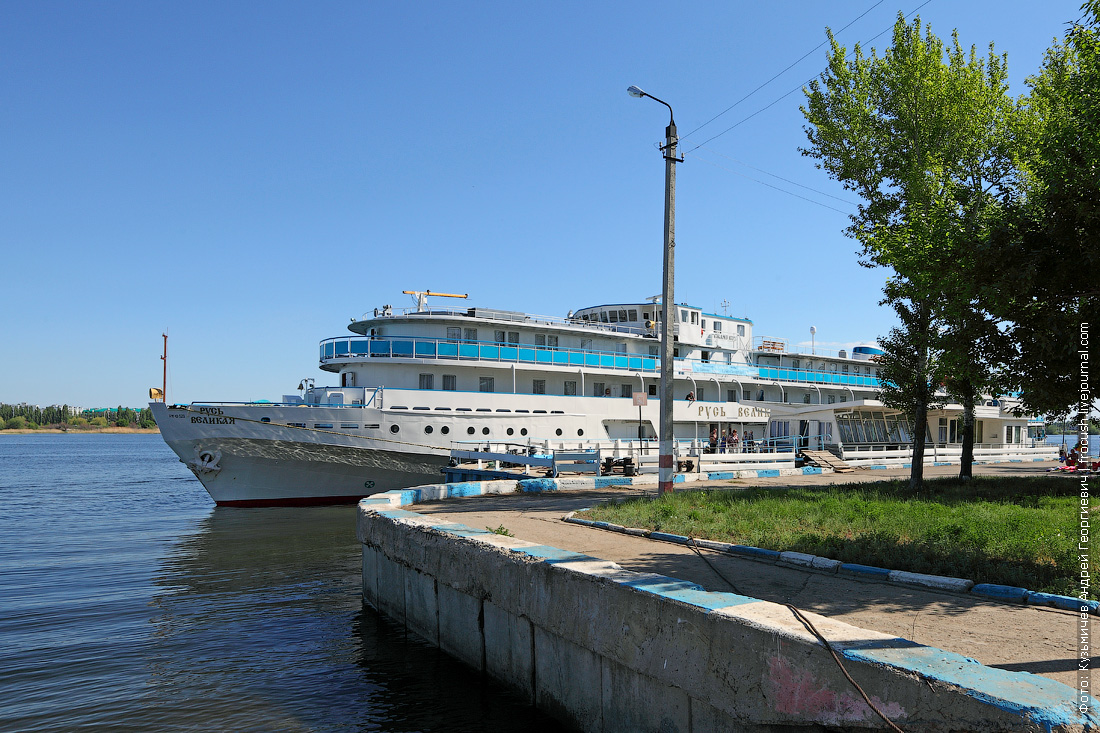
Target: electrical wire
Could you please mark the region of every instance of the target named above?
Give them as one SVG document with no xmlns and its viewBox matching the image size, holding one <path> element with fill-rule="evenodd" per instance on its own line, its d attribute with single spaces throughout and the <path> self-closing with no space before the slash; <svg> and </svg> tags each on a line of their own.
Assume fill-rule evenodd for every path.
<svg viewBox="0 0 1100 733">
<path fill-rule="evenodd" d="M 681 141 L 725 114 L 798 64 L 812 54 L 824 46 L 827 42 L 822 42 L 785 68 L 738 100 L 721 112 L 681 137 Z M 858 16 L 838 31 L 838 35 L 884 2 L 884 0 L 880 0 Z"/>
<path fill-rule="evenodd" d="M 775 185 L 744 174 L 727 167 L 718 164 L 697 155 L 691 155 L 695 159 L 744 178 L 794 197 L 845 215 L 852 215 L 853 211 L 846 211 L 812 199 L 793 192 Z"/>
<path fill-rule="evenodd" d="M 737 127 L 770 108 L 787 97 L 803 89 L 808 84 L 814 81 L 815 76 L 800 84 L 776 99 L 762 108 L 740 120 L 721 132 L 705 140 L 686 152 L 689 153 L 697 149 L 719 137 L 720 137 L 731 131 Z M 864 43 L 868 43 L 872 42 L 893 28 L 893 25 L 877 34 Z M 924 2 L 917 6 L 914 10 L 909 13 L 913 15 L 930 2 L 932 0 L 925 0 Z M 692 132 L 694 132 L 702 127 L 694 129 Z M 717 119 L 717 116 L 711 119 Z M 736 106 L 736 102 L 733 106 Z M 732 109 L 732 105 L 731 107 L 728 109 Z M 686 135 L 682 137 L 688 137 Z M 709 124 L 709 120 L 708 123 L 703 124 Z"/>
<path fill-rule="evenodd" d="M 756 167 L 715 150 L 706 147 L 706 151 L 727 159 L 735 163 L 788 183 L 852 206 L 859 206 L 858 202 L 852 201 L 805 185 L 784 177 Z M 697 155 L 692 156 L 704 162 L 713 163 Z"/>
</svg>

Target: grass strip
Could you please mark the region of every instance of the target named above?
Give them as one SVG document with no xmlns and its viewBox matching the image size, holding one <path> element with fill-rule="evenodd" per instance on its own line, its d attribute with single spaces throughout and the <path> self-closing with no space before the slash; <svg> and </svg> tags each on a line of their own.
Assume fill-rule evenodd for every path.
<svg viewBox="0 0 1100 733">
<path fill-rule="evenodd" d="M 682 491 L 658 498 L 632 498 L 600 505 L 577 516 L 629 526 L 781 551 L 798 551 L 842 561 L 899 570 L 973 579 L 976 583 L 1006 584 L 1049 593 L 1077 595 L 1079 481 L 1067 476 L 977 477 L 965 483 L 953 478 L 927 480 L 922 492 L 913 492 L 904 480 L 778 489 L 753 488 Z"/>
</svg>

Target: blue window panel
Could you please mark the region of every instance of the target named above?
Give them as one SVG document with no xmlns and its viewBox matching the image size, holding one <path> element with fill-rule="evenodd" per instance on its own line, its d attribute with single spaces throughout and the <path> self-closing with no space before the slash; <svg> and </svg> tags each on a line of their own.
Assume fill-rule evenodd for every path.
<svg viewBox="0 0 1100 733">
<path fill-rule="evenodd" d="M 369 345 L 369 341 L 365 340 L 353 340 L 350 342 L 352 353 L 360 354 L 368 352 Z"/>
<path fill-rule="evenodd" d="M 346 356 L 349 352 L 349 341 L 340 341 L 335 343 L 335 354 L 338 356 Z"/>
<path fill-rule="evenodd" d="M 585 353 L 585 366 L 600 366 L 601 359 L 599 354 L 591 353 Z"/>
<path fill-rule="evenodd" d="M 776 378 L 781 380 L 788 381 L 788 370 L 778 370 Z"/>
<path fill-rule="evenodd" d="M 436 354 L 436 346 L 435 342 L 427 341 L 417 341 L 415 344 L 415 352 L 417 357 L 434 357 Z"/>
<path fill-rule="evenodd" d="M 480 359 L 498 359 L 500 350 L 498 346 L 494 345 L 482 345 L 480 348 Z"/>
<path fill-rule="evenodd" d="M 500 347 L 500 357 L 502 360 L 515 361 L 517 360 L 517 347 Z"/>
<path fill-rule="evenodd" d="M 370 354 L 376 356 L 383 355 L 388 356 L 390 352 L 390 343 L 387 341 L 381 341 L 375 340 L 370 343 Z"/>
<path fill-rule="evenodd" d="M 479 358 L 479 348 L 477 344 L 461 344 L 459 350 L 460 358 L 468 358 L 475 359 Z"/>
<path fill-rule="evenodd" d="M 325 357 L 325 345 L 321 344 L 319 348 L 319 358 L 323 360 Z"/>
<path fill-rule="evenodd" d="M 624 369 L 628 367 L 628 357 L 624 356 L 614 356 L 615 363 L 615 367 Z"/>
<path fill-rule="evenodd" d="M 391 352 L 393 356 L 406 356 L 411 357 L 414 353 L 414 346 L 412 341 L 393 341 Z"/>
<path fill-rule="evenodd" d="M 628 357 L 629 367 L 631 369 L 640 369 L 642 365 L 642 357 Z"/>
<path fill-rule="evenodd" d="M 536 359 L 538 363 L 545 363 L 547 364 L 552 363 L 553 352 L 545 350 L 539 349 L 536 352 Z"/>
<path fill-rule="evenodd" d="M 331 358 L 334 354 L 334 346 L 333 342 L 329 342 L 324 345 L 324 353 L 325 357 Z"/>
<path fill-rule="evenodd" d="M 643 360 L 643 368 L 649 370 L 654 370 L 658 368 L 658 361 L 653 358 L 647 358 Z"/>
<path fill-rule="evenodd" d="M 536 359 L 536 350 L 532 348 L 518 348 L 518 360 L 524 362 L 534 362 Z"/>
<path fill-rule="evenodd" d="M 568 353 L 559 351 L 554 351 L 556 352 L 552 352 L 553 356 L 553 364 L 560 364 L 564 365 L 569 363 Z"/>
<path fill-rule="evenodd" d="M 569 352 L 569 364 L 574 365 L 584 365 L 585 361 L 585 354 L 578 352 Z"/>
<path fill-rule="evenodd" d="M 600 366 L 605 367 L 614 367 L 614 356 L 601 354 L 600 357 Z"/>
<path fill-rule="evenodd" d="M 441 357 L 458 357 L 458 349 L 459 345 L 455 343 L 440 343 L 438 346 L 438 355 Z"/>
</svg>

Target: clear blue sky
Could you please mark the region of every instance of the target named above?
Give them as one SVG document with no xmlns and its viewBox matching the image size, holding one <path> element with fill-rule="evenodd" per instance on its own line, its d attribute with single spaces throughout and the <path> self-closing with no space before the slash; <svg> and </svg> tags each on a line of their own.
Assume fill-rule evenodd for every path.
<svg viewBox="0 0 1100 733">
<path fill-rule="evenodd" d="M 676 300 L 753 319 L 757 335 L 807 340 L 814 324 L 819 346 L 874 340 L 894 323 L 889 311 L 877 305 L 885 273 L 859 267 L 855 243 L 842 235 L 851 206 L 795 184 L 852 200 L 797 150 L 805 141 L 799 91 L 712 140 L 821 72 L 824 47 L 702 129 L 696 129 L 823 42 L 826 25 L 838 31 L 866 11 L 839 39 L 884 47 L 899 10 L 909 16 L 922 2 L 625 3 L 53 2 L 37 0 L 0 5 L 0 236 L 5 276 L 0 287 L 0 401 L 138 406 L 161 379 L 161 332 L 169 332 L 169 401 L 277 399 L 306 376 L 332 381 L 317 369 L 317 341 L 345 333 L 349 319 L 384 304 L 410 305 L 402 289 L 470 293 L 468 304 L 554 315 L 592 304 L 637 300 L 660 292 L 663 163 L 655 147 L 668 120 L 664 106 L 625 93 L 632 83 L 673 104 L 687 161 L 678 168 Z M 957 27 L 962 43 L 1008 53 L 1014 93 L 1022 93 L 1052 40 L 1079 14 L 1079 1 L 929 0 L 918 13 L 943 38 Z"/>
</svg>

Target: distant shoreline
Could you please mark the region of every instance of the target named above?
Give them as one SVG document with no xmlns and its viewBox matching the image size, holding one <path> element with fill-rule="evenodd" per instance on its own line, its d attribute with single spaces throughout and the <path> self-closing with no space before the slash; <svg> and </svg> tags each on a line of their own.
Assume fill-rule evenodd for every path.
<svg viewBox="0 0 1100 733">
<path fill-rule="evenodd" d="M 73 428 L 63 430 L 55 428 L 21 429 L 8 429 L 0 430 L 0 436 L 9 434 L 20 435 L 47 434 L 61 435 L 68 434 L 159 434 L 159 428 L 123 428 L 117 427 L 95 428 Z"/>
</svg>

